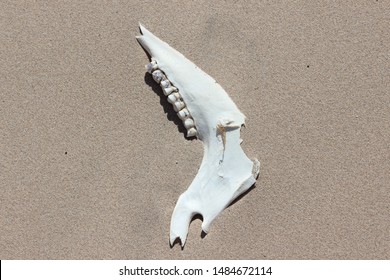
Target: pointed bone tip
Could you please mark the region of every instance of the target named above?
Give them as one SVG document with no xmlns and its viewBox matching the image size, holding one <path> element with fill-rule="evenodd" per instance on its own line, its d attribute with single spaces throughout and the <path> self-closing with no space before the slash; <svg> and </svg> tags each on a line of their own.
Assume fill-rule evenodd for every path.
<svg viewBox="0 0 390 280">
<path fill-rule="evenodd" d="M 170 246 L 172 247 L 173 246 L 175 241 L 176 241 L 177 237 L 177 236 L 171 233 L 170 236 Z"/>
<path fill-rule="evenodd" d="M 138 22 L 139 27 L 141 35 L 142 33 L 143 35 L 143 30 L 145 30 L 146 29 L 142 23 L 140 22 Z"/>
<path fill-rule="evenodd" d="M 186 241 L 186 237 L 182 237 L 178 235 L 171 233 L 170 236 L 170 245 L 172 248 L 175 244 L 176 240 L 180 240 L 179 241 L 181 245 L 182 250 L 183 249 Z"/>
<path fill-rule="evenodd" d="M 140 32 L 142 35 L 147 37 L 154 36 L 145 26 L 140 23 L 139 22 L 139 26 Z"/>
</svg>

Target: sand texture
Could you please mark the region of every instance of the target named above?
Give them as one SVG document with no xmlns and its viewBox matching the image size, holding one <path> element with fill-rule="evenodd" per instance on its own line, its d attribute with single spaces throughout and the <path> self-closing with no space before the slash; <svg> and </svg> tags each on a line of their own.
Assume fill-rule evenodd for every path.
<svg viewBox="0 0 390 280">
<path fill-rule="evenodd" d="M 153 1 L 0 1 L 0 259 L 390 259 L 390 5 L 388 1 L 166 1 L 158 5 Z M 169 227 L 172 211 L 180 194 L 185 191 L 197 173 L 203 154 L 202 142 L 185 140 L 183 127 L 158 87 L 144 68 L 149 59 L 134 37 L 139 34 L 138 22 L 185 55 L 220 83 L 247 118 L 247 127 L 242 131 L 243 149 L 250 158 L 257 157 L 261 163 L 260 177 L 252 190 L 222 213 L 212 226 L 209 234 L 202 238 L 200 218 L 192 222 L 185 248 L 169 247 Z"/>
</svg>

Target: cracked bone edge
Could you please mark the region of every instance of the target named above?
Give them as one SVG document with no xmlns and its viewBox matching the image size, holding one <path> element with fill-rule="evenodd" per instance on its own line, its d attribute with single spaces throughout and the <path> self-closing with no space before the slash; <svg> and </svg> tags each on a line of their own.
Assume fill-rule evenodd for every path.
<svg viewBox="0 0 390 280">
<path fill-rule="evenodd" d="M 198 139 L 202 141 L 204 146 L 204 156 L 197 175 L 186 191 L 180 195 L 172 215 L 170 227 L 170 242 L 172 246 L 178 237 L 183 248 L 186 241 L 189 225 L 194 215 L 199 214 L 203 216 L 202 229 L 205 233 L 209 232 L 210 226 L 217 216 L 239 196 L 250 188 L 255 182 L 259 174 L 260 164 L 258 160 L 251 161 L 245 154 L 241 147 L 240 129 L 245 123 L 245 117 L 240 111 L 222 87 L 211 77 L 184 56 L 147 30 L 144 26 L 140 25 L 141 36 L 136 36 L 138 41 L 151 57 L 151 61 L 156 61 L 158 68 L 162 70 L 171 83 L 178 89 L 195 123 Z"/>
</svg>

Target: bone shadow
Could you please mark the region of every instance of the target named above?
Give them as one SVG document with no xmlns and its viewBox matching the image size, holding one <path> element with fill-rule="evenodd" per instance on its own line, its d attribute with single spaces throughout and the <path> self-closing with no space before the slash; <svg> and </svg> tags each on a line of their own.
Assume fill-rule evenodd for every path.
<svg viewBox="0 0 390 280">
<path fill-rule="evenodd" d="M 235 204 L 250 192 L 255 188 L 256 188 L 256 183 L 254 183 L 251 187 L 241 194 L 230 203 L 226 208 L 228 208 L 234 205 Z"/>
<path fill-rule="evenodd" d="M 178 128 L 178 131 L 183 134 L 184 138 L 187 140 L 193 140 L 197 138 L 195 137 L 188 137 L 186 136 L 187 132 L 186 128 L 184 127 L 183 123 L 174 110 L 172 105 L 167 101 L 167 97 L 164 95 L 163 91 L 159 85 L 154 81 L 151 74 L 147 73 L 145 73 L 145 75 L 144 79 L 146 84 L 150 86 L 153 91 L 160 97 L 160 103 L 163 108 L 164 112 L 166 115 L 168 120 L 173 122 Z"/>
</svg>

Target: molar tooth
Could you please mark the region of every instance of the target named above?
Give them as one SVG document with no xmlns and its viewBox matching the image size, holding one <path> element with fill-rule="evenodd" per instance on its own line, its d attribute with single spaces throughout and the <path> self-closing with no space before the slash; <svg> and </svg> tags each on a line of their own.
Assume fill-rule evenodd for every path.
<svg viewBox="0 0 390 280">
<path fill-rule="evenodd" d="M 183 121 L 187 118 L 191 116 L 189 112 L 185 107 L 184 109 L 183 109 L 177 113 L 178 117 Z"/>
<path fill-rule="evenodd" d="M 197 130 L 193 127 L 189 129 L 188 128 L 187 134 L 188 139 L 190 137 L 196 137 L 197 135 Z"/>
<path fill-rule="evenodd" d="M 187 130 L 195 126 L 194 121 L 192 118 L 188 118 L 184 121 L 184 125 Z"/>
<path fill-rule="evenodd" d="M 164 94 L 167 96 L 171 94 L 171 93 L 176 91 L 178 89 L 174 87 L 169 87 L 167 88 L 163 87 Z"/>
<path fill-rule="evenodd" d="M 160 83 L 161 80 L 165 77 L 163 73 L 161 73 L 163 72 L 159 70 L 155 70 L 152 74 L 153 79 L 158 83 Z"/>
<path fill-rule="evenodd" d="M 180 92 L 179 94 L 176 90 L 175 92 L 172 92 L 172 94 L 168 95 L 168 102 L 172 104 L 176 102 L 177 101 L 181 101 L 181 97 Z"/>
<path fill-rule="evenodd" d="M 174 107 L 175 112 L 177 112 L 184 108 L 185 106 L 185 104 L 183 102 L 179 101 L 175 102 L 173 105 L 173 109 Z"/>
<path fill-rule="evenodd" d="M 149 64 L 148 63 L 145 67 L 148 73 L 152 74 L 153 71 L 158 69 L 158 67 L 157 62 L 153 60 L 153 62 L 152 60 Z"/>
<path fill-rule="evenodd" d="M 165 80 L 162 80 L 160 84 L 162 86 L 160 87 L 167 88 L 171 85 L 169 80 L 167 79 L 163 79 Z"/>
<path fill-rule="evenodd" d="M 171 94 L 167 97 L 169 103 L 173 104 L 177 101 L 179 101 L 179 98 L 177 96 L 176 92 Z"/>
</svg>

